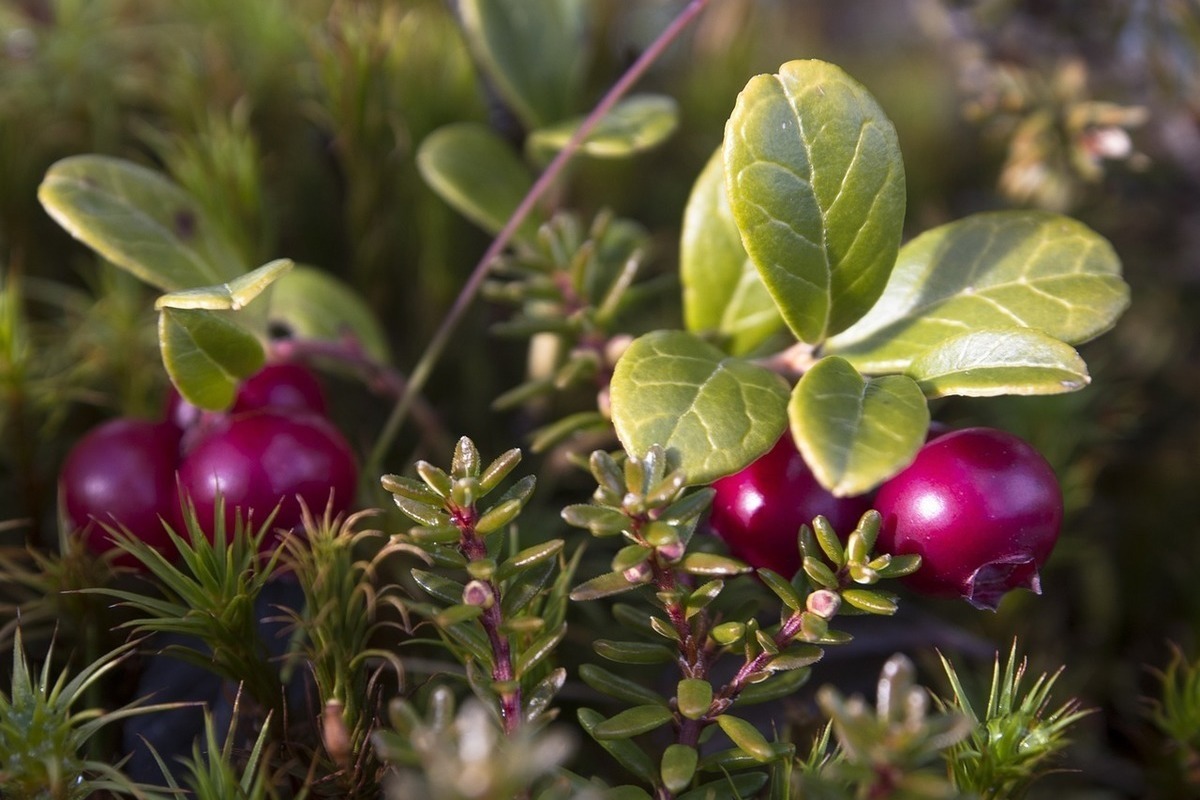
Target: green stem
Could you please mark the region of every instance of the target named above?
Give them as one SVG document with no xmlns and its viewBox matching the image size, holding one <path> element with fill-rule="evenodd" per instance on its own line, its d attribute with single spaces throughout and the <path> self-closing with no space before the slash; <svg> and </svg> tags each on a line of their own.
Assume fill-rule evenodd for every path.
<svg viewBox="0 0 1200 800">
<path fill-rule="evenodd" d="M 364 467 L 363 476 L 372 476 L 378 473 L 385 457 L 408 414 L 414 400 L 422 391 L 457 326 L 483 284 L 492 265 L 537 203 L 553 185 L 587 137 L 620 99 L 624 96 L 683 31 L 707 6 L 710 0 L 691 0 L 599 101 L 563 148 L 540 175 L 477 264 L 410 375 L 407 390 L 396 403 Z"/>
</svg>

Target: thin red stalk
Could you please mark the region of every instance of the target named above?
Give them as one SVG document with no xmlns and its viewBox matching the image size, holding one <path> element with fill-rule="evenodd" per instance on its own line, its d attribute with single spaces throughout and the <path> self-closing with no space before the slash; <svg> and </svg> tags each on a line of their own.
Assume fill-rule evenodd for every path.
<svg viewBox="0 0 1200 800">
<path fill-rule="evenodd" d="M 558 178 L 587 137 L 615 105 L 623 97 L 682 32 L 707 6 L 710 0 L 691 0 L 599 101 L 564 147 L 554 158 L 535 182 L 477 264 L 409 377 L 408 388 L 393 409 L 364 468 L 364 475 L 375 475 L 406 417 L 414 398 L 420 394 L 454 331 L 483 284 L 492 264 L 509 243 L 521 224 Z"/>
</svg>

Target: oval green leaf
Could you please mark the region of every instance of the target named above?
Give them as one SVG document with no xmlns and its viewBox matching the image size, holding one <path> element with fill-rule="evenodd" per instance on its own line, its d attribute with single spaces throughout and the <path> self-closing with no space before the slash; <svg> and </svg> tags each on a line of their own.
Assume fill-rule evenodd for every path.
<svg viewBox="0 0 1200 800">
<path fill-rule="evenodd" d="M 816 344 L 851 325 L 870 309 L 883 290 L 900 244 L 905 206 L 904 167 L 894 127 L 872 96 L 838 67 L 819 61 L 794 61 L 783 65 L 777 74 L 756 76 L 744 88 L 726 127 L 724 153 L 726 178 L 732 212 L 746 249 L 792 330 L 802 341 Z"/>
<path fill-rule="evenodd" d="M 277 259 L 232 280 L 213 286 L 188 289 L 159 296 L 155 304 L 156 311 L 166 307 L 181 309 L 240 310 L 274 282 L 292 269 L 295 263 L 288 259 Z"/>
<path fill-rule="evenodd" d="M 928 231 L 901 248 L 894 271 L 880 301 L 858 323 L 826 343 L 825 352 L 844 356 L 865 372 L 903 372 L 919 355 L 948 338 L 980 329 L 1029 327 L 1072 345 L 1087 341 L 1110 329 L 1129 303 L 1129 290 L 1121 275 L 1121 264 L 1110 243 L 1082 223 L 1060 215 L 1037 211 L 1003 211 L 978 214 Z"/>
<path fill-rule="evenodd" d="M 979 330 L 946 339 L 925 351 L 909 365 L 906 374 L 916 381 L 926 396 L 934 398 L 950 395 L 976 396 L 1057 394 L 1081 389 L 1091 381 L 1086 364 L 1073 347 L 1040 331 L 1029 328 L 1009 328 L 996 330 Z"/>
<path fill-rule="evenodd" d="M 735 355 L 745 354 L 763 343 L 784 326 L 779 310 L 746 252 L 731 211 L 725 184 L 723 154 L 718 149 L 709 160 L 694 184 L 684 214 L 680 247 L 680 265 L 685 326 L 688 330 L 698 333 L 714 331 L 721 335 L 728 350 Z"/>
<path fill-rule="evenodd" d="M 775 750 L 754 725 L 743 719 L 726 714 L 718 717 L 716 721 L 723 732 L 740 748 L 752 757 L 761 762 L 767 762 L 775 756 Z"/>
<path fill-rule="evenodd" d="M 499 94 L 529 130 L 568 118 L 577 109 L 590 56 L 587 33 L 589 25 L 587 0 L 460 0 L 457 9 L 471 51 Z"/>
<path fill-rule="evenodd" d="M 694 777 L 699 760 L 697 750 L 693 747 L 683 744 L 675 743 L 668 746 L 664 752 L 661 760 L 660 771 L 663 785 L 673 793 L 679 793 L 688 787 Z"/>
<path fill-rule="evenodd" d="M 164 365 L 171 380 L 185 400 L 202 409 L 223 410 L 233 401 L 238 381 L 258 371 L 265 362 L 263 346 L 255 335 L 220 312 L 164 308 L 159 315 L 159 340 Z"/>
<path fill-rule="evenodd" d="M 580 153 L 596 158 L 623 158 L 657 147 L 673 134 L 678 124 L 678 105 L 674 99 L 663 95 L 642 94 L 628 96 L 616 104 L 608 114 L 593 128 L 580 147 Z M 537 161 L 547 161 L 563 149 L 585 119 L 579 117 L 532 131 L 526 141 L 527 150 Z"/>
<path fill-rule="evenodd" d="M 594 664 L 582 664 L 579 668 L 579 677 L 590 687 L 598 691 L 626 702 L 644 705 L 657 703 L 666 706 L 667 702 L 657 692 L 645 685 L 614 673 Z"/>
<path fill-rule="evenodd" d="M 810 368 L 796 385 L 788 408 L 791 430 L 800 451 L 821 485 L 837 496 L 850 496 L 864 493 L 890 477 L 911 461 L 924 441 L 930 418 L 925 397 L 913 379 L 903 376 L 888 376 L 866 379 L 846 360 L 836 357 L 825 357 Z"/>
<path fill-rule="evenodd" d="M 643 457 L 655 443 L 676 451 L 690 484 L 704 484 L 738 470 L 769 449 L 778 439 L 786 424 L 787 384 L 779 375 L 740 359 L 727 356 L 717 348 L 685 332 L 660 331 L 644 335 L 631 344 L 616 365 L 611 386 L 612 419 L 621 442 L 628 452 Z"/>
<path fill-rule="evenodd" d="M 597 740 L 626 739 L 654 730 L 673 720 L 673 713 L 667 708 L 658 704 L 647 704 L 627 709 L 597 724 L 590 732 Z"/>
<path fill-rule="evenodd" d="M 699 720 L 707 714 L 711 706 L 713 698 L 713 688 L 710 681 L 701 679 L 683 679 L 678 682 L 677 689 L 677 703 L 680 713 L 688 719 Z"/>
<path fill-rule="evenodd" d="M 531 188 L 533 180 L 529 171 L 508 144 L 484 124 L 466 122 L 448 125 L 438 129 L 423 140 L 418 150 L 416 162 L 422 177 L 445 202 L 490 234 L 498 234 Z M 516 234 L 517 240 L 528 243 L 535 241 L 538 228 L 545 219 L 536 209 L 524 219 Z"/>
<path fill-rule="evenodd" d="M 228 281 L 246 272 L 246 265 L 203 212 L 195 198 L 157 171 L 112 156 L 82 155 L 63 159 L 51 166 L 38 190 L 38 198 L 48 213 L 64 229 L 105 258 L 149 284 L 167 292 Z"/>
<path fill-rule="evenodd" d="M 380 364 L 390 364 L 391 357 L 386 335 L 378 319 L 360 295 L 346 283 L 327 272 L 316 267 L 301 264 L 296 266 L 273 283 L 266 296 L 267 316 L 271 323 L 284 328 L 294 337 L 334 341 L 339 341 L 351 336 L 367 355 Z"/>
</svg>

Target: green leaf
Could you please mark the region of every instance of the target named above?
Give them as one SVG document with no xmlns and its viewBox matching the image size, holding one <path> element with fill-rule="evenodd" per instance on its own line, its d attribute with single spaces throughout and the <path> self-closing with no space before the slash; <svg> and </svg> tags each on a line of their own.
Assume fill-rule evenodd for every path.
<svg viewBox="0 0 1200 800">
<path fill-rule="evenodd" d="M 762 344 L 783 327 L 783 320 L 775 303 L 742 245 L 741 236 L 732 215 L 726 190 L 722 152 L 718 150 L 711 157 L 694 184 L 684 214 L 680 247 L 680 269 L 683 288 L 683 312 L 687 330 L 698 333 L 714 331 L 723 336 L 730 352 L 741 356 Z"/>
<path fill-rule="evenodd" d="M 1036 211 L 1004 211 L 979 214 L 927 231 L 902 247 L 890 280 L 879 302 L 857 324 L 827 342 L 825 352 L 841 354 L 865 372 L 900 372 L 925 351 L 948 338 L 976 330 L 1029 326 L 1072 345 L 1083 343 L 1110 329 L 1129 303 L 1129 289 L 1121 277 L 1120 260 L 1106 240 L 1081 223 L 1059 215 Z"/>
<path fill-rule="evenodd" d="M 367 355 L 380 364 L 390 364 L 391 357 L 386 334 L 374 313 L 359 294 L 347 284 L 325 271 L 313 266 L 297 265 L 273 283 L 265 298 L 267 305 L 267 318 L 277 326 L 284 327 L 293 337 L 336 341 L 351 335 Z"/>
<path fill-rule="evenodd" d="M 1029 328 L 1006 328 L 973 331 L 946 339 L 934 345 L 913 360 L 906 371 L 928 397 L 954 395 L 975 396 L 1056 394 L 1081 389 L 1091 381 L 1086 364 L 1073 347 L 1040 331 Z"/>
<path fill-rule="evenodd" d="M 600 692 L 624 701 L 641 705 L 657 703 L 667 706 L 666 700 L 644 684 L 623 677 L 594 664 L 584 664 L 579 667 L 579 677 L 590 687 Z"/>
<path fill-rule="evenodd" d="M 669 663 L 675 659 L 676 652 L 672 649 L 660 644 L 637 642 L 625 642 L 599 639 L 593 642 L 593 648 L 598 655 L 612 661 L 630 664 L 650 664 Z"/>
<path fill-rule="evenodd" d="M 673 718 L 672 712 L 667 708 L 659 704 L 647 704 L 627 709 L 597 724 L 590 732 L 597 740 L 626 739 L 654 730 L 670 722 Z"/>
<path fill-rule="evenodd" d="M 551 559 L 561 551 L 565 543 L 563 539 L 553 539 L 541 544 L 532 546 L 521 551 L 504 561 L 499 567 L 496 576 L 496 581 L 504 581 L 510 577 Z"/>
<path fill-rule="evenodd" d="M 635 94 L 622 99 L 593 129 L 583 142 L 579 152 L 595 158 L 623 158 L 658 146 L 673 134 L 678 124 L 678 103 L 668 96 L 648 94 Z M 585 119 L 578 117 L 532 131 L 526 141 L 526 149 L 537 161 L 548 161 L 565 146 Z"/>
<path fill-rule="evenodd" d="M 262 345 L 255 335 L 220 312 L 164 308 L 159 315 L 159 338 L 164 366 L 173 383 L 185 400 L 198 407 L 210 410 L 225 409 L 233 400 L 239 380 L 250 376 L 261 368 L 265 360 Z"/>
<path fill-rule="evenodd" d="M 244 307 L 275 281 L 291 270 L 295 264 L 289 259 L 277 259 L 248 273 L 218 285 L 187 289 L 162 295 L 155 303 L 155 309 L 160 310 L 165 307 L 181 309 L 238 310 Z"/>
<path fill-rule="evenodd" d="M 509 145 L 488 127 L 482 124 L 465 122 L 448 125 L 438 129 L 424 139 L 419 148 L 416 161 L 422 177 L 445 202 L 490 234 L 499 233 L 532 186 L 533 179 L 529 171 Z M 535 209 L 526 218 L 516 233 L 517 240 L 528 243 L 536 240 L 538 227 L 546 218 Z"/>
<path fill-rule="evenodd" d="M 532 668 L 540 663 L 553 652 L 567 632 L 567 627 L 564 623 L 557 628 L 542 635 L 523 650 L 516 664 L 515 671 L 516 678 L 520 679 L 529 673 Z"/>
<path fill-rule="evenodd" d="M 766 702 L 771 702 L 793 694 L 807 682 L 811 676 L 811 670 L 805 669 L 795 669 L 777 673 L 766 680 L 747 686 L 737 698 L 735 703 L 738 707 Z"/>
<path fill-rule="evenodd" d="M 612 419 L 622 444 L 632 454 L 644 456 L 655 443 L 678 452 L 681 466 L 690 484 L 704 484 L 740 469 L 768 450 L 778 439 L 786 423 L 787 386 L 782 377 L 763 368 L 723 354 L 719 349 L 685 332 L 660 331 L 644 335 L 631 344 L 616 365 L 611 386 Z"/>
<path fill-rule="evenodd" d="M 687 745 L 675 743 L 668 746 L 664 752 L 661 761 L 660 772 L 664 786 L 673 793 L 678 793 L 687 788 L 695 774 L 699 758 L 697 750 L 693 747 Z"/>
<path fill-rule="evenodd" d="M 711 706 L 713 698 L 713 687 L 709 681 L 700 679 L 682 679 L 677 686 L 677 702 L 680 713 L 685 717 L 695 720 L 703 718 L 708 712 Z"/>
<path fill-rule="evenodd" d="M 59 161 L 50 167 L 38 191 L 38 198 L 51 217 L 68 232 L 108 260 L 163 291 L 170 292 L 195 286 L 222 283 L 246 272 L 246 265 L 206 216 L 196 200 L 161 173 L 118 158 L 95 155 L 77 155 Z"/>
<path fill-rule="evenodd" d="M 699 552 L 693 552 L 686 555 L 679 565 L 679 569 L 690 574 L 711 577 L 722 577 L 743 574 L 752 571 L 752 567 L 740 560 L 733 558 L 711 553 Z"/>
<path fill-rule="evenodd" d="M 788 408 L 791 430 L 800 451 L 821 485 L 837 496 L 850 496 L 864 493 L 894 474 L 911 461 L 924 441 L 930 417 L 924 394 L 913 380 L 904 376 L 890 376 L 868 379 L 860 375 L 849 362 L 837 357 L 826 357 L 817 362 L 797 383 Z"/>
<path fill-rule="evenodd" d="M 580 708 L 576 715 L 583 729 L 624 767 L 647 783 L 653 784 L 657 777 L 655 766 L 644 750 L 626 739 L 603 739 L 596 735 L 595 729 L 604 722 L 603 716 L 592 709 Z"/>
<path fill-rule="evenodd" d="M 498 93 L 529 130 L 568 118 L 576 110 L 590 56 L 587 36 L 589 3 L 584 0 L 460 0 L 457 6 L 469 47 Z"/>
<path fill-rule="evenodd" d="M 623 572 L 611 572 L 600 575 L 584 582 L 571 591 L 570 598 L 578 602 L 598 599 L 617 594 L 633 589 L 644 584 L 640 583 L 631 583 L 625 576 Z"/>
<path fill-rule="evenodd" d="M 723 732 L 740 748 L 752 757 L 762 762 L 766 762 L 775 756 L 775 750 L 754 725 L 743 719 L 725 714 L 718 717 L 716 721 Z"/>
<path fill-rule="evenodd" d="M 869 310 L 882 292 L 900 244 L 905 205 L 904 167 L 894 127 L 871 95 L 839 68 L 821 61 L 793 61 L 783 65 L 778 74 L 756 76 L 744 87 L 726 127 L 724 146 L 725 172 L 731 207 L 745 247 L 792 331 L 803 341 L 816 344 L 850 326 Z"/>
</svg>

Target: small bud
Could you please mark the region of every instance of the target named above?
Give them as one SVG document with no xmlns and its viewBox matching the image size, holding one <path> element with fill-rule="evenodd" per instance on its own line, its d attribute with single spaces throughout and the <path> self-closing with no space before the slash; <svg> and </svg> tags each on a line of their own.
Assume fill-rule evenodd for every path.
<svg viewBox="0 0 1200 800">
<path fill-rule="evenodd" d="M 469 605 L 487 609 L 492 607 L 495 601 L 495 596 L 490 586 L 485 582 L 478 580 L 472 580 L 464 586 L 463 595 L 463 603 Z"/>
<path fill-rule="evenodd" d="M 660 559 L 666 563 L 671 564 L 677 563 L 682 559 L 686 552 L 686 544 L 676 539 L 675 541 L 664 544 L 656 548 L 656 553 Z"/>
<path fill-rule="evenodd" d="M 832 619 L 838 612 L 841 602 L 841 598 L 837 593 L 824 589 L 820 589 L 808 595 L 806 605 L 808 611 L 826 620 Z"/>
<path fill-rule="evenodd" d="M 652 574 L 652 570 L 649 564 L 642 562 L 623 570 L 623 576 L 628 583 L 633 584 L 643 583 L 649 580 Z"/>
<path fill-rule="evenodd" d="M 605 345 L 604 352 L 605 362 L 609 367 L 614 366 L 628 348 L 633 343 L 633 337 L 627 334 L 618 334 L 610 338 Z"/>
</svg>

